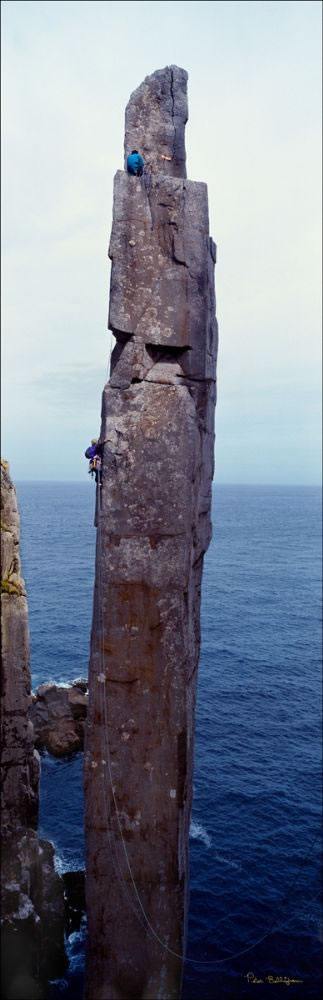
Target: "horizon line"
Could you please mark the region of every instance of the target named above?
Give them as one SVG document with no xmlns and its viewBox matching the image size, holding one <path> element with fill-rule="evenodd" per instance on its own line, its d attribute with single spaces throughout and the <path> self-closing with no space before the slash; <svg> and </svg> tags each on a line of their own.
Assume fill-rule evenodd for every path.
<svg viewBox="0 0 323 1000">
<path fill-rule="evenodd" d="M 291 483 L 285 482 L 237 482 L 218 482 L 214 479 L 212 482 L 212 487 L 269 487 L 312 488 L 322 488 L 322 482 L 315 482 L 309 483 L 295 482 Z M 85 479 L 69 479 L 65 480 L 61 479 L 34 479 L 18 478 L 14 480 L 14 482 L 27 483 L 49 483 L 47 484 L 53 483 L 65 485 L 69 484 L 74 485 L 92 485 Z"/>
</svg>

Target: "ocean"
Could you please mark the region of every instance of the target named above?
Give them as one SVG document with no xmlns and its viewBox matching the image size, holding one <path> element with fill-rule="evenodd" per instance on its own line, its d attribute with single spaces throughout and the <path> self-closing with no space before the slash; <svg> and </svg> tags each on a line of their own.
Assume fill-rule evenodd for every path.
<svg viewBox="0 0 323 1000">
<path fill-rule="evenodd" d="M 320 957 L 322 941 L 320 898 L 321 748 L 321 579 L 321 493 L 317 487 L 215 486 L 213 492 L 213 540 L 205 558 L 202 597 L 202 637 L 197 701 L 194 800 L 190 841 L 190 909 L 183 1000 L 235 1000 L 255 994 L 258 1000 L 288 992 L 288 996 L 316 1000 L 320 994 Z M 64 683 L 87 674 L 95 557 L 94 490 L 92 482 L 78 483 L 17 483 L 17 492 L 21 518 L 21 559 L 28 592 L 33 689 L 46 680 Z M 58 871 L 84 868 L 82 781 L 82 754 L 58 760 L 42 754 L 40 833 L 55 844 Z M 66 940 L 70 967 L 65 979 L 50 984 L 49 999 L 82 1000 L 86 927 L 85 922 Z"/>
</svg>

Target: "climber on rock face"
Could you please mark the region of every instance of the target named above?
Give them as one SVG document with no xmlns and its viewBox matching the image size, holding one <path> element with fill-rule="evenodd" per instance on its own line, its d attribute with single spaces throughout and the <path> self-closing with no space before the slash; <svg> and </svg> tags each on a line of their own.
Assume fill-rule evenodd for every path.
<svg viewBox="0 0 323 1000">
<path fill-rule="evenodd" d="M 102 454 L 103 444 L 100 440 L 96 439 L 91 439 L 91 445 L 85 450 L 85 456 L 89 461 L 89 467 L 88 471 L 91 476 L 95 475 L 95 480 L 97 484 L 101 485 L 101 466 L 102 462 L 101 458 Z"/>
<path fill-rule="evenodd" d="M 131 175 L 141 176 L 143 172 L 144 163 L 143 159 L 137 150 L 132 150 L 131 154 L 127 158 L 127 169 L 128 173 L 133 174 Z"/>
</svg>

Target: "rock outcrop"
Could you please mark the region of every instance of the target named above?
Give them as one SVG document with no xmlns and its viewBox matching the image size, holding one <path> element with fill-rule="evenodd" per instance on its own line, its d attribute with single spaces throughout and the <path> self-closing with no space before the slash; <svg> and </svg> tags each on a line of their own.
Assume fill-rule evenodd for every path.
<svg viewBox="0 0 323 1000">
<path fill-rule="evenodd" d="M 145 162 L 146 172 L 148 176 L 164 174 L 175 177 L 186 177 L 185 127 L 188 117 L 187 86 L 188 75 L 186 71 L 176 66 L 170 66 L 147 77 L 131 96 L 125 112 L 125 170 L 128 153 L 134 148 L 141 152 Z"/>
<path fill-rule="evenodd" d="M 39 755 L 34 749 L 33 728 L 28 716 L 31 687 L 29 663 L 29 634 L 27 601 L 24 581 L 22 577 L 19 553 L 19 517 L 15 490 L 10 477 L 8 463 L 1 461 L 1 621 L 2 631 L 1 654 L 1 702 L 2 790 L 2 835 L 8 840 L 18 828 L 35 827 L 37 822 L 38 804 Z"/>
<path fill-rule="evenodd" d="M 35 747 L 45 749 L 54 756 L 59 756 L 72 753 L 83 749 L 84 741 L 84 733 L 88 699 L 88 684 L 86 680 L 81 679 L 75 681 L 69 686 L 57 685 L 51 682 L 42 684 L 32 695 L 32 703 L 28 713 L 33 726 Z"/>
<path fill-rule="evenodd" d="M 54 863 L 54 849 L 49 842 L 39 838 L 34 830 L 28 829 L 12 837 L 11 842 L 1 841 L 1 951 L 2 955 L 1 970 L 1 995 L 4 1000 L 45 1000 L 47 993 L 47 980 L 64 976 L 67 964 L 64 946 L 65 912 L 63 879 L 56 873 Z"/>
<path fill-rule="evenodd" d="M 207 185 L 186 180 L 184 130 L 187 117 L 186 72 L 171 66 L 147 78 L 130 99 L 126 112 L 125 156 L 135 147 L 145 158 L 145 173 L 140 179 L 118 170 L 114 184 L 113 224 L 109 251 L 112 260 L 109 323 L 117 342 L 112 355 L 110 379 L 103 392 L 101 438 L 105 442 L 98 502 L 96 572 L 90 661 L 89 700 L 85 762 L 87 862 L 86 890 L 89 938 L 87 980 L 87 1000 L 126 998 L 176 998 L 180 997 L 188 904 L 188 842 L 192 795 L 195 696 L 200 642 L 200 600 L 203 557 L 211 537 L 210 507 L 213 470 L 215 383 L 217 340 L 214 286 L 215 245 L 209 235 Z"/>
<path fill-rule="evenodd" d="M 19 559 L 19 517 L 14 486 L 10 477 L 8 463 L 1 461 L 1 539 L 2 561 L 1 605 L 2 643 L 1 672 L 1 744 L 2 748 L 1 771 L 2 784 L 1 803 L 2 814 L 1 835 L 1 879 L 2 997 L 6 1000 L 44 997 L 46 993 L 46 979 L 60 975 L 66 967 L 64 947 L 64 887 L 62 879 L 55 873 L 53 848 L 50 843 L 39 839 L 35 830 L 38 811 L 38 792 L 40 765 L 38 752 L 34 748 L 33 726 L 28 714 L 31 697 L 31 682 L 29 664 L 29 640 L 27 598 Z"/>
</svg>

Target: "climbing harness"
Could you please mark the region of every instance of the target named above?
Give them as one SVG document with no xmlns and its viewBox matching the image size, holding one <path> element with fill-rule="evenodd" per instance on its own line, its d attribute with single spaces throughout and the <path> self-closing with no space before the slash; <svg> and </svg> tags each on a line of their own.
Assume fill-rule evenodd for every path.
<svg viewBox="0 0 323 1000">
<path fill-rule="evenodd" d="M 99 478 L 102 464 L 100 456 L 96 456 L 90 460 L 89 467 L 89 473 L 93 479 L 93 475 L 95 476 L 96 482 L 99 482 Z"/>
</svg>

